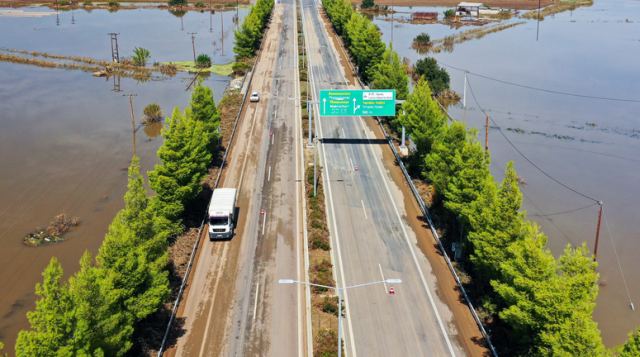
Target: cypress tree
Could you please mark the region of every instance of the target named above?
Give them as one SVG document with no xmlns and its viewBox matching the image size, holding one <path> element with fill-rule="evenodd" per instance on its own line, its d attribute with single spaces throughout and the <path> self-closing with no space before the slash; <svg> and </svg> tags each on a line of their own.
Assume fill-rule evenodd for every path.
<svg viewBox="0 0 640 357">
<path fill-rule="evenodd" d="M 96 258 L 103 282 L 103 294 L 109 307 L 106 322 L 107 331 L 105 352 L 109 354 L 122 355 L 132 346 L 131 338 L 134 328 L 134 324 L 157 310 L 169 293 L 168 278 L 165 268 L 167 261 L 166 244 L 167 236 L 161 227 L 156 226 L 140 173 L 138 157 L 134 157 L 130 166 L 128 190 L 125 196 L 125 206 L 116 216 L 109 227 L 108 232 Z"/>
<path fill-rule="evenodd" d="M 396 97 L 399 99 L 406 99 L 408 92 L 408 77 L 406 74 L 406 67 L 400 60 L 398 55 L 391 46 L 385 50 L 381 60 L 372 66 L 369 71 L 369 76 L 371 80 L 370 87 L 373 89 L 396 89 Z"/>
<path fill-rule="evenodd" d="M 498 188 L 490 175 L 486 177 L 483 191 L 476 201 L 471 204 L 469 218 L 471 229 L 468 235 L 468 239 L 472 247 L 472 252 L 469 259 L 473 264 L 473 268 L 482 285 L 486 285 L 492 279 L 499 278 L 499 265 L 506 260 L 506 250 L 515 240 L 520 238 L 524 215 L 519 211 L 522 199 L 522 195 L 518 186 L 518 178 L 512 162 L 509 162 L 506 167 L 504 179 Z"/>
<path fill-rule="evenodd" d="M 35 310 L 27 313 L 31 329 L 20 331 L 16 343 L 16 356 L 20 357 L 43 356 L 57 356 L 57 352 L 71 337 L 73 333 L 73 312 L 74 308 L 67 284 L 62 282 L 63 270 L 58 260 L 54 256 L 42 274 L 44 280 L 36 285 L 36 295 L 40 296 L 36 303 Z"/>
<path fill-rule="evenodd" d="M 402 109 L 396 121 L 398 125 L 404 125 L 417 147 L 418 153 L 422 158 L 429 153 L 433 144 L 436 140 L 446 130 L 446 117 L 432 97 L 430 88 L 428 82 L 421 78 L 416 85 L 412 93 L 407 96 L 406 100 L 402 105 Z"/>
<path fill-rule="evenodd" d="M 214 149 L 213 142 L 217 140 L 217 131 L 220 124 L 220 115 L 216 107 L 212 90 L 208 87 L 201 84 L 203 83 L 198 83 L 192 94 L 190 105 L 191 115 L 194 120 L 202 122 L 209 138 L 211 151 L 213 153 Z"/>
<path fill-rule="evenodd" d="M 635 357 L 640 356 L 640 329 L 634 332 L 629 334 L 629 338 L 627 342 L 622 346 L 618 349 L 619 357 Z"/>
<path fill-rule="evenodd" d="M 153 202 L 154 210 L 169 223 L 167 230 L 174 234 L 181 230 L 180 220 L 185 204 L 197 196 L 202 188 L 201 183 L 211 160 L 211 155 L 209 147 L 209 139 L 203 123 L 195 120 L 189 115 L 184 115 L 175 107 L 172 117 L 168 118 L 162 133 L 164 140 L 163 144 L 158 150 L 158 155 L 161 163 L 156 165 L 153 171 L 149 172 L 149 179 L 151 187 L 156 193 Z"/>
</svg>

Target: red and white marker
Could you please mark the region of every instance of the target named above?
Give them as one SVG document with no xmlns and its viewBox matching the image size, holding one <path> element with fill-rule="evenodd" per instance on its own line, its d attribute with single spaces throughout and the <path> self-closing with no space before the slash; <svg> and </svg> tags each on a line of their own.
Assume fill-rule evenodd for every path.
<svg viewBox="0 0 640 357">
<path fill-rule="evenodd" d="M 395 295 L 395 291 L 394 287 L 389 287 L 388 293 L 391 295 Z"/>
</svg>

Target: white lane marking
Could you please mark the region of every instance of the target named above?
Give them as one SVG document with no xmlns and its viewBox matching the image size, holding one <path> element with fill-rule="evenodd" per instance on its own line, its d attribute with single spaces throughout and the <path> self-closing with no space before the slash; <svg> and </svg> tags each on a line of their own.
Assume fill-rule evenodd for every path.
<svg viewBox="0 0 640 357">
<path fill-rule="evenodd" d="M 273 132 L 272 131 L 270 141 L 270 145 L 273 145 L 274 141 L 274 136 L 275 136 Z"/>
<path fill-rule="evenodd" d="M 341 130 L 343 138 L 347 137 L 346 136 L 345 132 L 343 127 L 341 127 Z"/>
<path fill-rule="evenodd" d="M 303 235 L 304 239 L 303 249 L 304 253 L 304 272 L 305 280 L 309 282 L 309 262 L 307 222 L 306 217 L 306 201 L 300 197 L 304 197 L 304 185 L 301 179 L 299 188 L 296 192 L 297 204 L 302 203 L 302 223 L 304 227 Z M 307 283 L 304 288 L 305 294 L 306 345 L 307 349 L 306 357 L 313 357 L 313 351 L 312 323 L 311 312 L 311 297 L 310 288 Z M 304 177 L 304 152 L 300 149 L 302 146 L 303 135 L 301 119 L 301 112 L 300 101 L 295 105 L 298 128 L 298 133 L 296 149 L 298 155 L 298 159 L 296 163 L 296 172 L 299 177 Z M 300 83 L 299 78 L 299 58 L 297 40 L 292 42 L 296 56 L 294 61 L 296 70 L 296 99 L 301 97 Z M 298 356 L 303 357 L 303 349 L 302 324 L 299 320 L 298 327 Z M 297 12 L 300 11 L 301 19 L 304 19 L 304 10 L 301 3 L 299 10 L 296 1 L 294 1 L 295 5 L 296 19 L 294 22 L 294 33 L 297 33 Z M 298 310 L 301 310 L 300 294 L 298 294 Z M 305 35 L 305 53 L 308 46 Z M 301 28 L 304 34 L 304 21 Z M 300 270 L 297 277 L 300 281 Z M 301 221 L 298 216 L 298 222 Z M 298 318 L 300 319 L 300 312 Z"/>
<path fill-rule="evenodd" d="M 364 213 L 365 219 L 369 220 L 368 219 L 368 218 L 365 206 L 363 200 L 361 200 L 362 208 Z"/>
<path fill-rule="evenodd" d="M 384 276 L 381 266 L 381 264 L 377 264 L 379 265 L 379 269 L 382 279 L 385 291 L 385 294 L 388 293 L 388 290 L 385 277 Z"/>
<path fill-rule="evenodd" d="M 257 305 L 259 292 L 259 282 L 257 282 L 256 285 L 256 291 L 254 304 L 253 315 L 253 321 L 255 321 L 257 309 Z"/>
<path fill-rule="evenodd" d="M 267 214 L 265 210 L 263 217 L 262 233 L 263 237 L 265 233 L 266 222 L 266 218 Z"/>
<path fill-rule="evenodd" d="M 269 166 L 268 169 L 268 175 L 267 179 L 269 183 L 270 180 L 271 174 L 271 166 Z"/>
<path fill-rule="evenodd" d="M 351 158 L 352 157 L 349 157 L 349 161 L 351 166 L 351 170 L 354 171 L 355 171 L 355 167 Z"/>
<path fill-rule="evenodd" d="M 446 344 L 451 356 L 455 356 L 454 350 L 441 318 L 433 297 L 425 278 L 412 245 L 409 239 L 407 231 L 387 182 L 387 177 L 382 169 L 377 156 L 370 144 L 368 146 L 373 157 L 387 192 L 403 232 L 404 237 L 412 256 L 415 265 L 418 271 L 423 287 L 427 294 L 430 304 L 432 307 L 442 334 L 445 340 Z M 364 131 L 365 130 L 364 121 L 361 116 L 358 121 Z"/>
<path fill-rule="evenodd" d="M 333 225 L 333 233 L 336 243 L 336 253 L 338 258 L 337 260 L 340 273 L 340 279 L 343 289 L 346 285 L 344 275 L 339 238 L 331 187 L 331 181 L 329 173 L 330 169 L 324 170 L 326 178 L 327 189 L 328 195 L 324 198 L 329 201 L 329 205 L 331 208 L 331 218 Z M 343 291 L 348 330 L 351 341 L 348 341 L 348 337 L 344 336 L 345 344 L 350 344 L 351 353 L 351 357 L 356 357 L 355 341 L 351 319 L 349 302 L 347 289 Z M 315 76 L 313 72 L 313 66 L 310 66 L 311 82 L 314 83 L 312 93 L 313 99 L 318 98 L 317 88 L 315 85 Z M 322 125 L 316 121 L 316 129 L 320 133 L 320 137 L 324 137 L 322 130 Z M 326 153 L 324 149 L 324 144 L 321 144 L 323 161 L 324 163 L 328 162 L 326 158 Z M 317 107 L 315 109 L 319 117 L 319 111 Z M 334 255 L 333 248 L 331 252 L 332 258 Z M 303 19 L 304 23 L 307 21 Z"/>
</svg>

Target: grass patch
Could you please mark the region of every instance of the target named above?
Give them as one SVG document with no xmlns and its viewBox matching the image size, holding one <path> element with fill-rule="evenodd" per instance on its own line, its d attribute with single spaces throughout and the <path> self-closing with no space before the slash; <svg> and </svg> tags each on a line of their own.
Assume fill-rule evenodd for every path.
<svg viewBox="0 0 640 357">
<path fill-rule="evenodd" d="M 175 61 L 171 62 L 163 62 L 160 64 L 167 65 L 174 65 L 178 71 L 192 72 L 191 73 L 201 72 L 212 73 L 223 76 L 230 76 L 233 72 L 233 62 L 225 64 L 212 64 L 212 66 L 208 68 L 198 68 L 193 61 Z"/>
</svg>

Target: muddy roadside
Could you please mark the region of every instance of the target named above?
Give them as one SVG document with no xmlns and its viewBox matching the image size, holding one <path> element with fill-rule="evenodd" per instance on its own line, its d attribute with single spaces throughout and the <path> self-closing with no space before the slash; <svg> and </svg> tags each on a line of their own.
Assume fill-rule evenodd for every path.
<svg viewBox="0 0 640 357">
<path fill-rule="evenodd" d="M 401 171 L 389 146 L 384 144 L 381 148 L 383 155 L 383 164 L 395 184 L 403 194 L 408 223 L 416 234 L 417 241 L 421 251 L 427 258 L 437 279 L 437 294 L 451 310 L 454 317 L 454 321 L 458 334 L 457 338 L 468 356 L 483 356 L 491 354 L 484 343 L 484 339 L 444 259 L 432 234 L 423 217 L 419 207 Z M 367 126 L 374 134 L 377 139 L 386 139 L 376 119 L 370 118 L 364 119 Z M 345 72 L 349 73 L 349 78 L 355 78 L 352 67 L 346 64 L 350 63 L 344 48 L 338 48 L 338 53 Z M 323 16 L 324 25 L 335 46 L 342 43 L 333 30 L 327 19 Z"/>
</svg>

